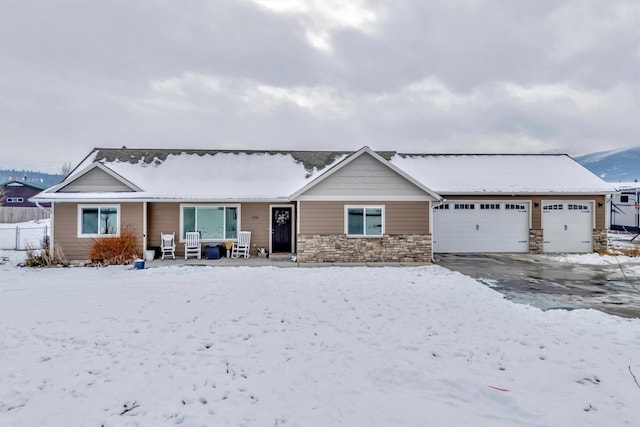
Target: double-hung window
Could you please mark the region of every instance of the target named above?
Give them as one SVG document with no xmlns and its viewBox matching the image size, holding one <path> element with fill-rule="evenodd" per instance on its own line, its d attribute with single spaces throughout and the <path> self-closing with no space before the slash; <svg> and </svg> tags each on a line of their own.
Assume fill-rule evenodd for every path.
<svg viewBox="0 0 640 427">
<path fill-rule="evenodd" d="M 384 206 L 345 206 L 345 233 L 351 237 L 381 237 L 384 233 Z"/>
<path fill-rule="evenodd" d="M 85 237 L 118 236 L 120 229 L 120 207 L 116 205 L 105 206 L 101 205 L 78 205 L 78 237 Z"/>
<path fill-rule="evenodd" d="M 181 235 L 183 240 L 187 232 L 191 232 L 196 231 L 200 233 L 200 239 L 213 241 L 220 240 L 236 239 L 239 222 L 239 206 L 194 205 L 181 205 Z"/>
</svg>

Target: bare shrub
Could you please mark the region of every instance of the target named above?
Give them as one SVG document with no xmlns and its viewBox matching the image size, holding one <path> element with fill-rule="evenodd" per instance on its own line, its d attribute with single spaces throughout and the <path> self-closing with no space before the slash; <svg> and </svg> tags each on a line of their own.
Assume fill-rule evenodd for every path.
<svg viewBox="0 0 640 427">
<path fill-rule="evenodd" d="M 40 248 L 35 248 L 32 246 L 27 246 L 27 255 L 25 265 L 29 267 L 41 267 L 60 266 L 68 267 L 69 263 L 64 253 L 59 245 L 54 245 L 53 256 L 50 251 L 49 237 L 45 237 L 41 242 Z"/>
<path fill-rule="evenodd" d="M 120 236 L 95 238 L 90 250 L 90 260 L 96 265 L 116 265 L 131 264 L 138 256 L 136 247 L 137 237 L 130 229 L 122 229 Z"/>
</svg>

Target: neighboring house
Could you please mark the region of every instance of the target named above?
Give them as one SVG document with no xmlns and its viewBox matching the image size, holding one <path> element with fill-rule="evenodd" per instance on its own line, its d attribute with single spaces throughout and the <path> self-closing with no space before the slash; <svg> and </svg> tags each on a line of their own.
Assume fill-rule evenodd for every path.
<svg viewBox="0 0 640 427">
<path fill-rule="evenodd" d="M 11 180 L 0 185 L 0 223 L 20 223 L 34 220 L 45 219 L 50 217 L 48 210 L 50 203 L 44 203 L 39 207 L 29 199 L 47 188 L 31 182 L 15 180 Z"/>
<path fill-rule="evenodd" d="M 613 195 L 611 205 L 611 229 L 640 233 L 640 183 L 636 182 L 620 183 L 614 184 L 616 188 L 617 192 Z"/>
<path fill-rule="evenodd" d="M 199 231 L 203 242 L 215 244 L 235 239 L 239 230 L 251 230 L 252 254 L 261 246 L 273 253 L 295 253 L 299 262 L 430 262 L 434 252 L 588 252 L 606 249 L 606 197 L 614 192 L 613 188 L 566 155 L 437 155 L 376 152 L 366 147 L 355 152 L 96 149 L 59 184 L 33 197 L 32 201 L 53 202 L 52 241 L 61 247 L 69 259 L 87 259 L 90 245 L 96 237 L 118 235 L 126 226 L 140 236 L 139 250 L 160 245 L 160 233 L 175 232 L 180 244 L 188 231 Z M 183 248 L 178 244 L 178 256 Z"/>
<path fill-rule="evenodd" d="M 0 194 L 2 195 L 0 198 L 0 206 L 9 207 L 31 207 L 36 208 L 36 203 L 29 201 L 29 199 L 46 189 L 44 186 L 26 181 L 15 180 L 11 180 L 0 185 Z M 46 204 L 45 207 L 50 207 L 50 204 Z"/>
</svg>

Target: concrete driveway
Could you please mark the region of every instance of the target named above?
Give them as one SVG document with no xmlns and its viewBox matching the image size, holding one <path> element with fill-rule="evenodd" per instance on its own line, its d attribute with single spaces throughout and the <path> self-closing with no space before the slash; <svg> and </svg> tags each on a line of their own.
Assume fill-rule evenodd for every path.
<svg viewBox="0 0 640 427">
<path fill-rule="evenodd" d="M 436 254 L 436 264 L 472 277 L 484 284 L 504 294 L 508 299 L 537 307 L 544 310 L 553 309 L 565 309 L 592 308 L 607 313 L 625 317 L 640 318 L 640 278 L 639 267 L 629 268 L 627 264 L 597 265 L 574 264 L 554 261 L 545 256 L 524 254 Z"/>
</svg>

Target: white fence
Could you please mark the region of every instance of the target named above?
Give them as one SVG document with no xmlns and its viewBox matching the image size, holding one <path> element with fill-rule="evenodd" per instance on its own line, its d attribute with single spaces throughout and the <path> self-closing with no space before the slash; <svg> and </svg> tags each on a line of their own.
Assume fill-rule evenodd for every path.
<svg viewBox="0 0 640 427">
<path fill-rule="evenodd" d="M 40 223 L 36 222 L 31 222 L 16 224 L 0 224 L 0 249 L 17 250 L 25 250 L 29 248 L 40 248 L 44 239 L 50 237 L 50 228 L 49 221 L 44 221 Z"/>
</svg>

